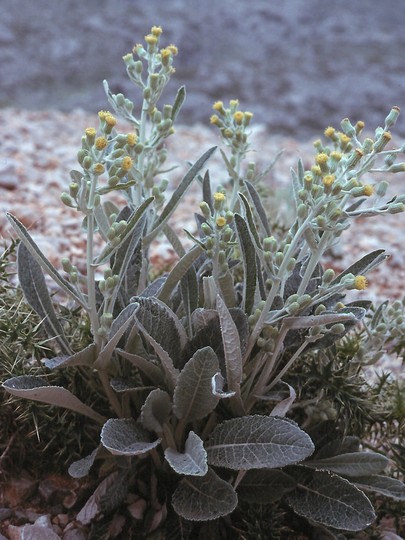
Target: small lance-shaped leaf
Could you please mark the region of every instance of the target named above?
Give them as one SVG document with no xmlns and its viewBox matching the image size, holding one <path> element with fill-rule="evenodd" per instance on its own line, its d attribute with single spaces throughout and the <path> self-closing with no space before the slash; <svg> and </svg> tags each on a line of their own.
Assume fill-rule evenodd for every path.
<svg viewBox="0 0 405 540">
<path fill-rule="evenodd" d="M 144 239 L 144 245 L 147 246 L 157 235 L 162 229 L 178 205 L 190 185 L 199 172 L 217 148 L 216 147 L 212 147 L 201 156 L 189 170 L 183 178 L 170 199 L 164 208 L 161 214 L 153 227 L 153 229 Z"/>
<path fill-rule="evenodd" d="M 14 396 L 41 402 L 71 410 L 89 417 L 98 423 L 104 423 L 105 418 L 96 412 L 90 407 L 86 405 L 69 391 L 62 387 L 49 385 L 43 377 L 29 376 L 21 376 L 8 379 L 2 385 L 4 389 Z"/>
<path fill-rule="evenodd" d="M 399 501 L 405 501 L 405 485 L 402 481 L 387 476 L 377 475 L 370 476 L 366 476 L 351 479 L 353 483 L 362 490 L 375 492 Z"/>
<path fill-rule="evenodd" d="M 330 284 L 330 286 L 334 285 L 340 282 L 343 277 L 348 274 L 351 273 L 355 275 L 361 274 L 365 274 L 370 271 L 370 270 L 384 261 L 390 256 L 382 249 L 371 252 L 357 261 L 336 277 Z"/>
<path fill-rule="evenodd" d="M 43 254 L 22 223 L 16 218 L 12 214 L 6 213 L 6 216 L 19 237 L 31 254 L 41 266 L 50 276 L 68 295 L 78 302 L 79 305 L 86 309 L 86 305 L 82 298 L 77 293 L 73 286 L 65 279 L 60 274 Z"/>
<path fill-rule="evenodd" d="M 171 448 L 167 448 L 164 453 L 166 459 L 176 473 L 191 476 L 204 476 L 208 473 L 207 454 L 204 448 L 203 443 L 199 436 L 192 431 L 191 430 L 185 444 L 185 452 L 181 453 Z"/>
<path fill-rule="evenodd" d="M 361 531 L 374 521 L 375 515 L 372 505 L 367 497 L 349 481 L 338 476 L 324 471 L 315 471 L 305 480 L 299 482 L 296 490 L 288 495 L 286 501 L 297 514 L 317 523 L 330 527 L 351 531 Z"/>
<path fill-rule="evenodd" d="M 317 469 L 329 470 L 337 474 L 347 477 L 357 477 L 377 474 L 381 472 L 387 467 L 389 460 L 384 456 L 380 454 L 372 452 L 356 452 L 352 453 L 347 453 L 327 458 L 310 461 L 304 463 L 309 467 Z"/>
<path fill-rule="evenodd" d="M 217 405 L 220 398 L 212 394 L 212 379 L 219 370 L 219 364 L 217 356 L 211 347 L 206 347 L 197 351 L 187 363 L 179 375 L 175 389 L 173 398 L 174 406 L 173 410 L 177 418 L 187 421 L 192 421 L 203 418 L 209 414 Z"/>
<path fill-rule="evenodd" d="M 163 432 L 163 424 L 168 420 L 172 407 L 172 403 L 169 394 L 158 388 L 151 391 L 147 397 L 141 409 L 141 421 L 143 425 L 147 430 L 159 433 Z"/>
<path fill-rule="evenodd" d="M 95 343 L 92 343 L 82 350 L 72 355 L 60 356 L 49 359 L 44 359 L 43 362 L 45 366 L 49 369 L 53 369 L 62 367 L 81 366 L 92 366 L 96 358 L 95 353 L 97 348 Z"/>
<path fill-rule="evenodd" d="M 216 303 L 219 316 L 222 339 L 224 350 L 226 373 L 227 386 L 229 391 L 234 391 L 237 397 L 240 397 L 240 386 L 243 373 L 241 345 L 238 330 L 225 304 L 220 295 L 217 295 L 217 301 Z"/>
<path fill-rule="evenodd" d="M 44 276 L 41 267 L 34 257 L 23 243 L 20 243 L 18 247 L 17 256 L 18 278 L 25 297 L 29 304 L 43 320 L 43 323 L 47 333 L 48 337 L 57 339 L 64 352 L 71 353 L 71 350 L 66 338 L 62 327 L 55 312 L 50 295 L 49 295 Z"/>
<path fill-rule="evenodd" d="M 237 470 L 243 470 L 281 467 L 302 461 L 314 452 L 314 446 L 309 436 L 294 423 L 286 419 L 257 415 L 252 415 L 233 419 L 225 421 L 216 427 L 211 434 L 205 446 L 207 451 L 209 464 Z"/>
<path fill-rule="evenodd" d="M 260 196 L 253 185 L 249 181 L 245 180 L 245 184 L 247 188 L 251 198 L 256 210 L 258 216 L 259 216 L 261 224 L 266 235 L 271 237 L 271 232 L 270 227 L 268 221 L 266 212 L 261 202 Z"/>
<path fill-rule="evenodd" d="M 174 123 L 177 117 L 186 98 L 186 90 L 184 85 L 178 89 L 173 105 L 172 109 L 171 118 L 173 122 Z"/>
<path fill-rule="evenodd" d="M 127 223 L 127 226 L 125 232 L 121 238 L 121 242 L 117 246 L 113 246 L 109 243 L 94 261 L 94 264 L 98 266 L 108 262 L 114 254 L 118 251 L 120 247 L 133 233 L 133 231 L 138 222 L 142 217 L 145 212 L 154 199 L 154 197 L 149 197 L 133 212 Z"/>
<path fill-rule="evenodd" d="M 253 470 L 247 471 L 237 488 L 238 497 L 251 503 L 267 504 L 280 499 L 287 493 L 292 491 L 296 486 L 296 481 L 290 476 L 280 470 Z"/>
<path fill-rule="evenodd" d="M 123 455 L 130 456 L 144 454 L 154 448 L 160 443 L 160 439 L 151 441 L 151 436 L 149 432 L 144 429 L 141 425 L 131 418 L 129 419 L 109 419 L 104 425 L 101 432 L 101 442 L 105 448 L 114 455 Z"/>
<path fill-rule="evenodd" d="M 68 473 L 74 478 L 82 478 L 88 474 L 96 458 L 99 447 L 96 447 L 91 454 L 81 459 L 74 462 L 69 466 Z"/>
<path fill-rule="evenodd" d="M 231 485 L 227 482 L 221 479 L 213 470 L 209 469 L 207 474 L 203 477 L 187 477 L 182 480 L 175 491 L 172 498 L 172 504 L 174 509 L 177 514 L 186 519 L 192 521 L 206 521 L 213 520 L 231 513 L 236 507 L 238 499 L 236 493 Z"/>
<path fill-rule="evenodd" d="M 175 367 L 182 367 L 183 357 L 183 352 L 188 342 L 188 338 L 185 329 L 176 315 L 168 306 L 156 298 L 135 297 L 131 299 L 139 303 L 139 307 L 136 311 L 135 318 L 141 331 L 154 340 L 167 353 Z"/>
<path fill-rule="evenodd" d="M 255 248 L 250 236 L 248 227 L 244 219 L 238 214 L 234 215 L 238 238 L 243 257 L 244 277 L 244 292 L 242 306 L 241 306 L 248 315 L 251 313 L 254 303 L 256 287 L 256 275 L 257 271 L 256 264 L 256 253 Z"/>
<path fill-rule="evenodd" d="M 188 270 L 204 251 L 200 245 L 195 245 L 182 257 L 172 269 L 166 279 L 158 295 L 158 299 L 167 304 L 173 291 L 178 285 L 181 279 L 186 273 Z"/>
</svg>

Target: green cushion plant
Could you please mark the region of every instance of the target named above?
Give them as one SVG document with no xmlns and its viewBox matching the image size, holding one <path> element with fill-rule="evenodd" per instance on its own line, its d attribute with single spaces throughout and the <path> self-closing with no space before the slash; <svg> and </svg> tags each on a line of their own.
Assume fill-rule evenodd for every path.
<svg viewBox="0 0 405 540">
<path fill-rule="evenodd" d="M 252 113 L 240 111 L 238 101 L 215 102 L 211 123 L 219 128 L 228 183 L 213 188 L 207 167 L 216 147 L 204 151 L 166 201 L 165 139 L 174 134 L 173 126 L 186 95 L 181 87 L 173 104 L 160 106 L 160 97 L 174 70 L 175 45 L 160 48 L 161 27 L 153 27 L 145 42 L 123 57 L 129 77 L 141 91 L 143 100 L 139 116 L 134 113 L 134 104 L 122 94 L 112 94 L 106 81 L 104 87 L 113 112 L 100 111 L 98 128 L 86 128 L 78 155 L 79 170 L 72 171 L 70 185 L 60 198 L 64 204 L 77 210 L 87 240 L 83 273 L 67 258 L 62 259 L 63 275 L 47 260 L 23 225 L 11 213 L 7 216 L 18 237 L 18 277 L 27 302 L 37 312 L 57 354 L 43 360 L 44 373 L 18 375 L 4 381 L 3 388 L 12 395 L 60 407 L 85 415 L 101 432 L 92 452 L 70 464 L 69 473 L 76 478 L 86 477 L 101 462 L 102 481 L 77 518 L 87 525 L 113 513 L 131 492 L 146 498 L 144 485 L 151 486 L 150 505 L 159 516 L 161 536 L 168 538 L 224 537 L 243 533 L 241 510 L 251 517 L 255 505 L 266 505 L 274 518 L 269 527 L 287 527 L 282 514 L 296 515 L 295 527 L 328 531 L 332 539 L 337 531 L 363 531 L 377 518 L 368 492 L 404 501 L 405 487 L 401 480 L 383 471 L 391 467 L 388 452 L 399 468 L 403 440 L 398 435 L 390 449 L 370 447 L 372 428 L 385 417 L 397 426 L 404 422 L 404 408 L 393 407 L 400 402 L 400 383 L 387 379 L 371 383 L 363 379 L 363 367 L 376 362 L 385 349 L 402 354 L 403 304 L 399 301 L 375 308 L 365 299 L 345 303 L 345 291 L 366 289 L 366 275 L 388 257 L 383 248 L 364 255 L 339 275 L 323 265 L 324 255 L 359 216 L 368 217 L 404 211 L 405 195 L 383 201 L 388 182 L 368 183 L 373 172 L 403 172 L 405 164 L 395 162 L 405 148 L 386 150 L 399 109 L 394 107 L 372 137 L 362 137 L 363 123 L 343 120 L 340 131 L 329 127 L 325 132 L 326 142 L 316 141 L 314 165 L 306 171 L 301 161 L 291 173 L 294 217 L 284 234 L 280 234 L 259 195 L 264 174 L 252 163 L 246 164 Z M 87 340 L 80 348 L 68 338 L 61 311 L 47 291 L 43 270 L 89 322 Z M 186 232 L 193 245 L 188 250 L 168 222 L 193 182 L 201 184 L 202 200 L 196 219 L 197 233 Z M 179 259 L 167 273 L 156 277 L 149 262 L 150 245 L 165 234 Z M 48 374 L 79 371 L 87 382 L 90 396 L 100 384 L 105 400 L 93 402 L 56 383 Z M 376 389 L 379 383 L 390 399 L 391 408 L 381 408 Z M 127 203 L 119 208 L 107 196 L 119 189 Z M 118 133 L 116 115 L 132 125 L 131 133 Z M 97 252 L 95 238 L 100 238 L 103 247 Z"/>
</svg>

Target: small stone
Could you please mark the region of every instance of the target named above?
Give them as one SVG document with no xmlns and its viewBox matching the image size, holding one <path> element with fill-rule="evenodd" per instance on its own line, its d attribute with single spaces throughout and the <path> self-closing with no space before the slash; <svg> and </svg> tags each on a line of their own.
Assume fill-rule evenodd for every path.
<svg viewBox="0 0 405 540">
<path fill-rule="evenodd" d="M 37 485 L 36 481 L 28 477 L 17 478 L 12 479 L 4 485 L 3 490 L 3 497 L 2 502 L 6 505 L 12 507 L 17 506 L 30 497 L 35 493 Z"/>
<path fill-rule="evenodd" d="M 63 535 L 63 540 L 86 540 L 87 536 L 82 530 L 76 528 L 66 531 Z"/>
</svg>

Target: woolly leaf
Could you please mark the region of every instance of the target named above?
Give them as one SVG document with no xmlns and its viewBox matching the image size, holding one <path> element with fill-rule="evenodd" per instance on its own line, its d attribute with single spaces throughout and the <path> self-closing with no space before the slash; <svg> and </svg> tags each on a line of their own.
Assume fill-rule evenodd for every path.
<svg viewBox="0 0 405 540">
<path fill-rule="evenodd" d="M 61 356 L 55 357 L 51 359 L 44 359 L 43 362 L 45 366 L 49 369 L 53 369 L 61 367 L 82 366 L 92 366 L 96 358 L 95 354 L 96 350 L 96 345 L 92 343 L 82 350 L 72 355 L 68 356 Z"/>
<path fill-rule="evenodd" d="M 314 446 L 309 436 L 294 423 L 289 420 L 266 416 L 255 415 L 246 416 L 225 421 L 216 427 L 212 432 L 205 446 L 207 451 L 209 464 L 237 470 L 243 470 L 281 467 L 299 462 L 311 455 L 314 450 Z"/>
<path fill-rule="evenodd" d="M 229 391 L 234 392 L 240 397 L 240 386 L 243 372 L 241 347 L 238 330 L 222 298 L 218 294 L 217 299 L 217 308 L 219 316 L 222 339 L 224 350 L 227 386 Z"/>
<path fill-rule="evenodd" d="M 203 418 L 209 414 L 216 406 L 219 400 L 217 396 L 213 395 L 211 382 L 213 377 L 219 370 L 219 365 L 217 356 L 211 347 L 206 347 L 197 351 L 187 363 L 179 375 L 175 389 L 173 398 L 174 406 L 173 410 L 177 418 L 187 421 L 192 421 Z"/>
<path fill-rule="evenodd" d="M 385 476 L 379 475 L 375 475 L 371 476 L 366 476 L 352 479 L 353 483 L 362 490 L 375 492 L 399 501 L 405 501 L 405 484 L 399 480 Z"/>
<path fill-rule="evenodd" d="M 208 473 L 207 454 L 203 445 L 203 441 L 191 430 L 185 444 L 185 452 L 181 453 L 171 448 L 167 448 L 164 453 L 166 459 L 175 472 L 185 475 L 194 476 L 204 476 Z"/>
<path fill-rule="evenodd" d="M 4 389 L 14 396 L 41 402 L 71 410 L 89 417 L 98 423 L 102 423 L 105 421 L 104 417 L 97 413 L 90 407 L 86 405 L 69 391 L 62 387 L 49 385 L 44 378 L 33 376 L 18 376 L 6 380 L 2 385 Z"/>
<path fill-rule="evenodd" d="M 32 238 L 22 223 L 16 218 L 12 214 L 6 213 L 6 215 L 11 225 L 25 246 L 38 263 L 63 290 L 80 305 L 84 308 L 86 308 L 86 306 L 82 299 L 77 293 L 73 286 L 65 279 L 64 279 L 44 255 Z"/>
<path fill-rule="evenodd" d="M 290 476 L 279 470 L 248 470 L 237 488 L 238 497 L 251 503 L 267 504 L 280 499 L 287 493 L 293 490 L 296 486 L 296 481 Z"/>
<path fill-rule="evenodd" d="M 168 393 L 158 388 L 152 390 L 147 397 L 141 410 L 141 421 L 144 427 L 148 430 L 160 433 L 163 429 L 163 424 L 168 420 L 172 407 L 172 403 Z"/>
<path fill-rule="evenodd" d="M 101 432 L 101 442 L 105 448 L 115 455 L 123 455 L 130 456 L 144 454 L 155 447 L 160 443 L 160 439 L 156 439 L 152 441 L 150 433 L 132 419 L 123 419 L 109 419 L 104 425 Z"/>
<path fill-rule="evenodd" d="M 74 478 L 82 478 L 88 474 L 94 462 L 99 448 L 97 447 L 91 454 L 81 459 L 74 462 L 69 466 L 68 473 Z"/>
<path fill-rule="evenodd" d="M 150 379 L 150 381 L 157 385 L 162 384 L 163 382 L 163 374 L 161 370 L 158 366 L 144 358 L 136 354 L 130 353 L 121 349 L 117 348 L 116 351 L 119 355 L 126 359 L 130 362 L 140 371 Z"/>
<path fill-rule="evenodd" d="M 44 326 L 48 336 L 56 339 L 65 352 L 70 353 L 71 351 L 70 347 L 55 311 L 48 291 L 43 273 L 40 265 L 24 244 L 20 242 L 17 252 L 17 264 L 19 281 L 25 297 L 29 305 L 33 308 L 43 321 Z"/>
<path fill-rule="evenodd" d="M 151 298 L 136 297 L 132 299 L 139 303 L 139 307 L 136 312 L 135 317 L 139 327 L 146 337 L 150 337 L 156 343 L 166 352 L 174 367 L 182 367 L 183 361 L 183 352 L 188 342 L 188 338 L 185 330 L 178 318 L 170 308 L 158 299 Z M 158 355 L 158 349 L 155 348 Z"/>
<path fill-rule="evenodd" d="M 263 206 L 261 202 L 260 196 L 253 185 L 248 181 L 246 179 L 245 183 L 254 206 L 264 232 L 266 236 L 271 236 L 271 232 L 268 221 L 267 217 L 267 213 Z"/>
<path fill-rule="evenodd" d="M 208 473 L 203 477 L 185 477 L 179 484 L 172 497 L 172 505 L 177 514 L 186 519 L 192 521 L 203 521 L 214 520 L 222 516 L 228 515 L 236 508 L 237 502 L 237 497 L 236 493 L 230 484 L 222 479 L 212 470 L 208 468 Z"/>
<path fill-rule="evenodd" d="M 254 245 L 251 238 L 247 224 L 240 214 L 235 214 L 234 218 L 240 246 L 243 257 L 244 277 L 244 290 L 242 308 L 248 315 L 251 313 L 254 303 L 256 287 L 256 275 L 257 271 L 256 264 L 256 254 Z"/>
<path fill-rule="evenodd" d="M 141 203 L 134 211 L 130 217 L 127 222 L 127 227 L 124 233 L 121 238 L 121 242 L 116 246 L 107 245 L 96 259 L 95 258 L 94 265 L 101 265 L 110 261 L 111 257 L 117 253 L 119 249 L 132 235 L 136 225 L 146 211 L 149 206 L 153 201 L 155 197 L 150 197 Z"/>
<path fill-rule="evenodd" d="M 324 471 L 313 471 L 312 474 L 301 474 L 295 491 L 287 495 L 286 501 L 297 514 L 317 523 L 330 527 L 351 531 L 361 531 L 373 522 L 375 518 L 374 510 L 368 498 L 349 481 L 338 476 Z"/>
<path fill-rule="evenodd" d="M 173 122 L 174 123 L 177 117 L 186 98 L 186 91 L 185 86 L 181 86 L 178 90 L 174 101 L 172 109 L 171 118 Z"/>
<path fill-rule="evenodd" d="M 343 476 L 352 477 L 364 476 L 377 474 L 384 470 L 388 465 L 389 461 L 386 457 L 380 454 L 372 452 L 355 452 L 353 453 L 347 453 L 327 458 L 313 460 L 306 462 L 307 466 L 312 468 L 325 470 L 326 469 Z"/>
<path fill-rule="evenodd" d="M 340 282 L 343 277 L 348 274 L 351 273 L 355 275 L 361 274 L 365 274 L 378 265 L 384 261 L 390 256 L 383 249 L 379 249 L 372 252 L 363 257 L 359 260 L 349 267 L 335 278 L 330 284 L 330 286 Z"/>
<path fill-rule="evenodd" d="M 164 208 L 161 214 L 155 224 L 153 229 L 144 239 L 144 246 L 149 245 L 150 243 L 162 229 L 176 208 L 194 179 L 216 149 L 216 147 L 212 147 L 201 156 L 189 170 L 185 175 L 174 192 L 172 196 Z"/>
</svg>

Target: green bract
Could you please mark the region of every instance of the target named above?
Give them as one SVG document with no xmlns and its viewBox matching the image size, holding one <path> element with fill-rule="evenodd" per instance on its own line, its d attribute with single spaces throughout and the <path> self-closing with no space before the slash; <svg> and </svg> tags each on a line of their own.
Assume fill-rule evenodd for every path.
<svg viewBox="0 0 405 540">
<path fill-rule="evenodd" d="M 339 275 L 322 266 L 324 253 L 335 244 L 357 216 L 367 217 L 403 211 L 405 195 L 384 202 L 385 184 L 369 185 L 372 173 L 404 171 L 402 164 L 395 164 L 403 149 L 385 149 L 399 109 L 394 108 L 372 138 L 361 138 L 362 124 L 343 120 L 341 132 L 329 127 L 325 132 L 328 143 L 316 141 L 314 165 L 306 171 L 301 161 L 291 173 L 295 216 L 283 235 L 277 230 L 261 196 L 261 174 L 253 163 L 245 166 L 252 114 L 240 111 L 236 99 L 227 107 L 217 101 L 211 122 L 218 127 L 227 150 L 221 150 L 229 182 L 213 190 L 207 166 L 215 148 L 208 148 L 193 164 L 167 201 L 165 197 L 165 139 L 174 133 L 173 126 L 186 95 L 181 87 L 173 104 L 160 106 L 160 97 L 173 71 L 174 45 L 159 50 L 161 29 L 153 26 L 144 46 L 138 45 L 124 59 L 130 79 L 140 88 L 143 101 L 137 117 L 133 103 L 121 94 L 113 95 L 105 81 L 106 96 L 114 112 L 132 125 L 132 134 L 118 133 L 116 117 L 105 111 L 99 112 L 99 127 L 86 129 L 78 155 L 80 170 L 71 172 L 71 184 L 61 200 L 81 213 L 87 248 L 83 274 L 65 257 L 62 276 L 44 256 L 24 226 L 12 214 L 7 217 L 19 238 L 18 275 L 27 302 L 43 321 L 43 328 L 53 341 L 57 357 L 44 362 L 48 370 L 79 369 L 95 387 L 100 382 L 106 399 L 102 410 L 98 410 L 66 388 L 48 381 L 46 375 L 28 374 L 7 379 L 2 386 L 12 395 L 62 407 L 84 415 L 99 426 L 100 436 L 91 454 L 71 464 L 69 471 L 73 477 L 84 477 L 99 460 L 109 459 L 108 472 L 91 500 L 93 517 L 119 507 L 129 490 L 140 495 L 140 482 L 157 482 L 173 538 L 193 538 L 205 531 L 203 522 L 217 520 L 234 512 L 239 501 L 287 506 L 313 526 L 357 532 L 370 525 L 376 516 L 366 492 L 372 491 L 404 501 L 405 488 L 401 481 L 383 474 L 389 462 L 381 452 L 361 451 L 356 420 L 374 414 L 372 390 L 361 377 L 361 367 L 377 360 L 394 334 L 403 332 L 403 304 L 382 305 L 370 316 L 370 302 L 362 300 L 344 304 L 345 291 L 367 287 L 365 275 L 388 257 L 383 248 L 365 255 Z M 43 271 L 49 274 L 64 293 L 89 318 L 92 340 L 78 351 L 65 335 L 65 324 L 46 287 Z M 169 219 L 194 181 L 202 188 L 201 213 L 196 215 L 198 233 L 187 233 L 194 243 L 188 251 L 170 226 Z M 152 279 L 148 247 L 163 233 L 179 257 L 169 272 Z M 120 189 L 127 203 L 119 209 L 108 198 L 108 193 Z M 96 234 L 104 245 L 96 251 Z M 78 516 L 88 523 L 84 509 Z M 146 456 L 151 466 L 145 471 Z"/>
</svg>

